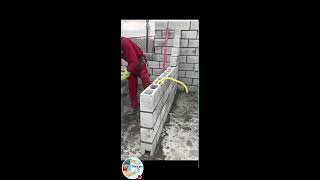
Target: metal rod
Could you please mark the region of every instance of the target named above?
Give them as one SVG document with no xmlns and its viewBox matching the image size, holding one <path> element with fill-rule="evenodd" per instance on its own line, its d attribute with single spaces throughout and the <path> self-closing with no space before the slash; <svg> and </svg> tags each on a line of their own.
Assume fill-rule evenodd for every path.
<svg viewBox="0 0 320 180">
<path fill-rule="evenodd" d="M 146 53 L 148 53 L 148 38 L 149 24 L 149 20 L 146 20 Z"/>
</svg>

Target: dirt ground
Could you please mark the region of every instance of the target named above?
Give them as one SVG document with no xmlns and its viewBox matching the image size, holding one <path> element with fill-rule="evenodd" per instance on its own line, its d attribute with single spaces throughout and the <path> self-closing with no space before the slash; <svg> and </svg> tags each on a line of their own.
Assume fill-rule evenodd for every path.
<svg viewBox="0 0 320 180">
<path fill-rule="evenodd" d="M 121 160 L 124 160 L 129 157 L 136 157 L 142 160 L 198 160 L 199 146 L 199 126 L 198 97 L 197 93 L 186 93 L 186 92 L 177 90 L 176 95 L 162 132 L 160 139 L 153 157 L 143 155 L 140 149 L 140 117 L 139 113 L 129 115 L 128 112 L 130 105 L 129 97 L 128 95 L 124 97 L 124 115 L 121 120 Z M 139 94 L 143 91 L 141 88 Z"/>
</svg>

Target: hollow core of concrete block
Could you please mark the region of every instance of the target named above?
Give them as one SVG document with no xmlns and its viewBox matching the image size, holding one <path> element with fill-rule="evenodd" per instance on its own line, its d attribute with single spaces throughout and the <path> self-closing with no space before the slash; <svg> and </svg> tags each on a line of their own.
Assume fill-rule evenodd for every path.
<svg viewBox="0 0 320 180">
<path fill-rule="evenodd" d="M 149 89 L 145 91 L 144 94 L 146 94 L 151 95 L 154 91 L 151 89 Z"/>
<path fill-rule="evenodd" d="M 153 84 L 150 86 L 150 89 L 156 89 L 158 86 L 159 85 Z"/>
</svg>

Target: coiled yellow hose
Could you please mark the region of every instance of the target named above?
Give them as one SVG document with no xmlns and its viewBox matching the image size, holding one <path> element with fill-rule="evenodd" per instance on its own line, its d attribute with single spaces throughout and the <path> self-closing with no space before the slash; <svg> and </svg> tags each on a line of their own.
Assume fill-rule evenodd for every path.
<svg viewBox="0 0 320 180">
<path fill-rule="evenodd" d="M 186 91 L 186 93 L 188 93 L 188 89 L 186 85 L 182 82 L 170 77 L 165 77 L 163 78 L 162 79 L 157 81 L 157 85 L 158 83 L 159 85 L 163 83 L 164 80 L 171 80 L 182 85 L 182 87 L 183 85 Z"/>
</svg>

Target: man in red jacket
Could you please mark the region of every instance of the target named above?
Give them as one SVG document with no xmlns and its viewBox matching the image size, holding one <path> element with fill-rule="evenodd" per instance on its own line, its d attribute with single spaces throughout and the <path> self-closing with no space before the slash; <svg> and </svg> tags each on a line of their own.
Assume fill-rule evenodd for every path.
<svg viewBox="0 0 320 180">
<path fill-rule="evenodd" d="M 133 42 L 129 39 L 124 37 L 121 37 L 121 56 L 128 64 L 127 69 L 129 77 L 128 79 L 129 87 L 129 91 L 131 102 L 132 112 L 136 111 L 138 108 L 139 104 L 137 92 L 138 92 L 138 77 L 141 78 L 144 89 L 148 87 L 151 84 L 149 75 L 146 64 L 146 58 L 143 52 L 140 47 L 139 47 Z"/>
</svg>

